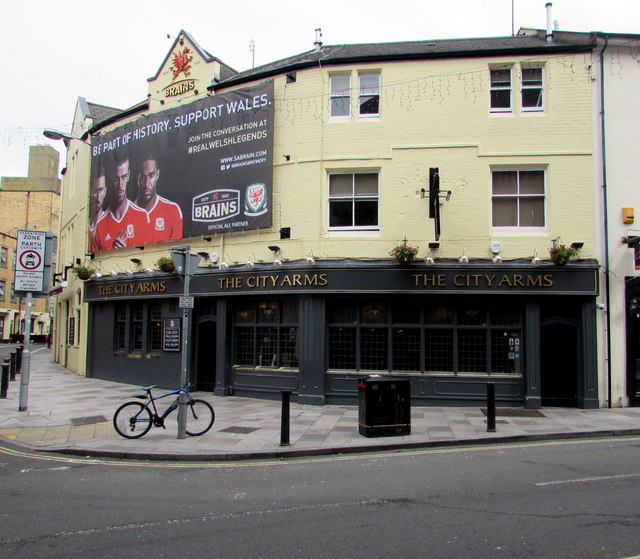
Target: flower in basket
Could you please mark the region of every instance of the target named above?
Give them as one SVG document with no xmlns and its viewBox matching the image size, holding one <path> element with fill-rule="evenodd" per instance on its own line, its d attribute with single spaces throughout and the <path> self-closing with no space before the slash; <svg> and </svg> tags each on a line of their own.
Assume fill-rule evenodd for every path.
<svg viewBox="0 0 640 559">
<path fill-rule="evenodd" d="M 78 278 L 82 280 L 86 280 L 93 276 L 97 272 L 93 269 L 83 265 L 79 265 L 72 268 L 72 272 L 75 273 Z"/>
<path fill-rule="evenodd" d="M 169 257 L 161 257 L 156 261 L 156 266 L 161 270 L 167 272 L 171 272 L 175 271 L 175 264 L 173 260 Z"/>
<path fill-rule="evenodd" d="M 402 244 L 397 246 L 392 249 L 389 253 L 393 258 L 399 261 L 410 261 L 417 255 L 418 251 L 418 247 L 413 247 L 409 245 L 408 246 L 405 240 Z"/>
<path fill-rule="evenodd" d="M 564 265 L 568 263 L 571 258 L 577 255 L 577 250 L 570 247 L 566 247 L 563 243 L 550 248 L 549 252 L 551 260 L 556 264 L 560 265 Z"/>
</svg>

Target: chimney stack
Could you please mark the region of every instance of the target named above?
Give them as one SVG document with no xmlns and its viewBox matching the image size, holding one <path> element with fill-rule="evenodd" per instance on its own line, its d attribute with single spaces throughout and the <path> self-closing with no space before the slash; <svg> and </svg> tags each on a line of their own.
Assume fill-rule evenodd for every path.
<svg viewBox="0 0 640 559">
<path fill-rule="evenodd" d="M 315 30 L 316 36 L 315 43 L 314 41 L 315 50 L 316 52 L 320 51 L 322 44 L 322 35 L 321 28 L 316 28 Z"/>
</svg>

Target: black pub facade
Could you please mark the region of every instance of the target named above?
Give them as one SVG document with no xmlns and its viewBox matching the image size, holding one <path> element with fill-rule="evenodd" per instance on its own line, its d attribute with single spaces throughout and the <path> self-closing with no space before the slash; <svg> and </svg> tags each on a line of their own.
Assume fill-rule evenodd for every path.
<svg viewBox="0 0 640 559">
<path fill-rule="evenodd" d="M 499 404 L 535 408 L 556 404 L 596 409 L 599 405 L 596 366 L 596 297 L 598 293 L 598 262 L 584 259 L 559 267 L 545 262 L 537 266 L 523 260 L 495 265 L 489 261 L 465 264 L 441 260 L 430 266 L 419 262 L 404 267 L 390 261 L 345 260 L 291 261 L 278 268 L 265 264 L 227 268 L 199 267 L 190 279 L 189 295 L 193 297 L 193 308 L 180 308 L 180 298 L 184 293 L 184 278 L 180 274 L 158 272 L 91 279 L 85 283 L 85 301 L 89 303 L 88 375 L 101 379 L 174 388 L 180 382 L 182 351 L 188 347 L 188 379 L 198 389 L 225 395 L 277 398 L 282 389 L 292 390 L 294 399 L 308 404 L 356 403 L 358 377 L 374 374 L 390 374 L 410 379 L 413 405 L 476 405 L 486 398 L 486 382 L 495 382 Z M 190 332 L 184 331 L 185 313 L 189 313 Z"/>
</svg>

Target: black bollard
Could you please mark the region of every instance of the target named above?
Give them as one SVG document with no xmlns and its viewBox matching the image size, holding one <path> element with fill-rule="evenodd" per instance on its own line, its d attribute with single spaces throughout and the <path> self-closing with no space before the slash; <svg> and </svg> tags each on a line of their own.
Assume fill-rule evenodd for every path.
<svg viewBox="0 0 640 559">
<path fill-rule="evenodd" d="M 1 380 L 0 385 L 0 399 L 6 399 L 8 390 L 9 382 L 9 370 L 10 364 L 5 360 L 2 364 Z"/>
<path fill-rule="evenodd" d="M 16 368 L 17 359 L 17 355 L 15 351 L 10 353 L 10 380 L 13 381 L 15 380 L 17 367 Z"/>
<path fill-rule="evenodd" d="M 291 390 L 281 390 L 282 398 L 281 428 L 281 439 L 280 446 L 290 446 L 290 402 Z"/>
<path fill-rule="evenodd" d="M 487 385 L 487 432 L 496 432 L 496 416 L 495 393 L 495 383 L 489 382 Z"/>
<path fill-rule="evenodd" d="M 22 356 L 24 348 L 24 346 L 23 345 L 19 345 L 16 349 L 17 353 L 16 360 L 16 372 L 19 373 L 21 372 L 22 364 Z"/>
</svg>

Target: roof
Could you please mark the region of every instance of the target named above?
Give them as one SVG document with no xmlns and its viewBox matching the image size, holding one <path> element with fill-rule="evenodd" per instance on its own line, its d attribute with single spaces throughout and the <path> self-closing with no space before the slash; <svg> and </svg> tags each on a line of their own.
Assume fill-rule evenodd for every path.
<svg viewBox="0 0 640 559">
<path fill-rule="evenodd" d="M 514 36 L 485 38 L 474 38 L 357 44 L 333 45 L 322 46 L 319 50 L 312 50 L 239 73 L 210 87 L 216 89 L 256 79 L 261 79 L 288 71 L 319 65 L 325 66 L 363 62 L 369 62 L 488 56 L 498 56 L 518 54 L 582 52 L 592 49 L 594 45 L 594 36 L 589 33 L 562 34 L 562 38 L 547 42 L 544 31 L 531 34 L 519 34 Z"/>
<path fill-rule="evenodd" d="M 87 102 L 87 106 L 89 110 L 89 116 L 94 120 L 94 126 L 119 114 L 122 113 L 122 109 L 113 108 L 89 102 Z"/>
</svg>

